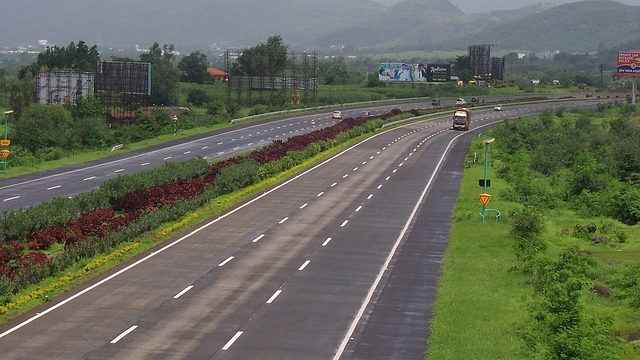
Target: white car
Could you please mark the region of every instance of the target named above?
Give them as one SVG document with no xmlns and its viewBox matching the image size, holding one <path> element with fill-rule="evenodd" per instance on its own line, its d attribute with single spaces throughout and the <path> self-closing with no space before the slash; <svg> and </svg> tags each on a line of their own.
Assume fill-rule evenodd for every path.
<svg viewBox="0 0 640 360">
<path fill-rule="evenodd" d="M 341 111 L 333 111 L 332 115 L 332 119 L 342 119 Z"/>
<path fill-rule="evenodd" d="M 458 98 L 456 102 L 456 105 L 461 105 L 466 104 L 465 100 L 462 98 Z"/>
<path fill-rule="evenodd" d="M 498 104 L 494 106 L 494 111 L 501 111 L 503 110 L 503 106 L 500 104 Z"/>
</svg>

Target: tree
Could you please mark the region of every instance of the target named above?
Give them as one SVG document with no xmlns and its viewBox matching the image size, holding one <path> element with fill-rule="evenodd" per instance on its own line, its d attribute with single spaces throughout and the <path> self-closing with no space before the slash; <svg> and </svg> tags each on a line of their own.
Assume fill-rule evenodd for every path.
<svg viewBox="0 0 640 360">
<path fill-rule="evenodd" d="M 281 35 L 274 35 L 269 37 L 266 43 L 262 42 L 255 46 L 244 50 L 238 61 L 238 66 L 233 69 L 233 75 L 252 76 L 267 76 L 274 77 L 278 74 L 282 74 L 286 70 L 287 62 L 287 57 L 288 47 L 284 45 Z"/>
<path fill-rule="evenodd" d="M 195 88 L 195 89 L 190 90 L 187 96 L 187 101 L 197 107 L 201 107 L 202 105 L 211 101 L 211 99 L 209 95 L 204 90 L 199 88 Z"/>
<path fill-rule="evenodd" d="M 162 50 L 158 43 L 154 42 L 148 53 L 140 54 L 140 61 L 151 63 L 151 77 L 152 79 L 150 100 L 151 104 L 160 105 L 172 105 L 177 103 L 178 98 L 177 94 L 179 82 L 179 73 L 173 67 L 173 61 L 174 57 L 173 50 L 173 45 L 165 45 Z"/>
<path fill-rule="evenodd" d="M 60 147 L 71 151 L 75 144 L 80 144 L 79 139 L 74 139 L 72 135 L 73 120 L 71 114 L 60 105 L 50 104 L 51 105 L 36 104 L 27 108 L 24 113 L 23 117 L 16 122 L 16 143 L 20 145 L 33 153 L 40 149 L 51 147 Z"/>
<path fill-rule="evenodd" d="M 327 79 L 332 78 L 336 84 L 345 84 L 348 74 L 346 70 L 348 65 L 343 56 L 340 56 L 335 58 L 329 67 L 327 71 Z"/>
<path fill-rule="evenodd" d="M 178 65 L 178 69 L 182 70 L 184 75 L 188 82 L 194 82 L 199 84 L 203 83 L 208 75 L 207 70 L 207 56 L 199 51 L 195 51 L 181 59 Z"/>
<path fill-rule="evenodd" d="M 27 71 L 34 77 L 40 69 L 61 70 L 68 70 L 94 72 L 96 69 L 97 63 L 100 59 L 99 53 L 97 49 L 97 44 L 90 47 L 83 41 L 79 41 L 77 45 L 72 41 L 67 47 L 59 47 L 55 46 L 46 48 L 44 52 L 38 54 L 37 61 L 31 65 L 22 69 L 18 76 L 23 79 Z"/>
</svg>

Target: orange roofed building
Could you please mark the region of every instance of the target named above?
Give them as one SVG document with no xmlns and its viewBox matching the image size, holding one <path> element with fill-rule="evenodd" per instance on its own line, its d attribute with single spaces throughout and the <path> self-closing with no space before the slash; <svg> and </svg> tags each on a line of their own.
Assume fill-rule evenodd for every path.
<svg viewBox="0 0 640 360">
<path fill-rule="evenodd" d="M 207 72 L 217 81 L 228 82 L 229 78 L 229 73 L 223 71 L 212 67 L 208 67 L 210 68 L 207 68 Z"/>
</svg>

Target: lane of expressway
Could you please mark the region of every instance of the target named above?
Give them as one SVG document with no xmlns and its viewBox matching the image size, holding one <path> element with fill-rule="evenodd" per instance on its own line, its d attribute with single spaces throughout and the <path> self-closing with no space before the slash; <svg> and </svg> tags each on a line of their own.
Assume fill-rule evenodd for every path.
<svg viewBox="0 0 640 360">
<path fill-rule="evenodd" d="M 507 108 L 501 112 L 475 110 L 470 132 L 450 131 L 450 114 L 390 129 L 357 144 L 305 172 L 148 253 L 144 254 L 0 327 L 0 347 L 3 359 L 47 358 L 82 359 L 160 358 L 165 359 L 403 359 L 422 358 L 440 261 L 446 247 L 450 217 L 454 205 L 470 139 L 485 128 L 504 119 L 531 115 L 562 104 L 536 104 Z M 416 251 L 420 247 L 421 261 L 399 261 Z M 595 107 L 595 101 L 576 102 L 572 106 Z M 427 274 L 422 281 L 411 280 L 411 274 Z M 390 296 L 388 289 L 400 289 L 404 292 Z"/>
</svg>

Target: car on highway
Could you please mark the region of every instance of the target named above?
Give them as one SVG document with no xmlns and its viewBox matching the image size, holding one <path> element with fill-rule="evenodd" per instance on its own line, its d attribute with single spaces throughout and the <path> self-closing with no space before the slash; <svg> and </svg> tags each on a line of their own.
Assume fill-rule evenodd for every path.
<svg viewBox="0 0 640 360">
<path fill-rule="evenodd" d="M 471 103 L 476 103 L 480 102 L 480 101 L 479 97 L 472 97 L 471 99 Z"/>
<path fill-rule="evenodd" d="M 503 110 L 503 106 L 500 104 L 498 104 L 494 106 L 494 111 L 501 111 Z"/>
<path fill-rule="evenodd" d="M 361 111 L 360 114 L 360 116 L 369 116 L 371 115 L 369 111 Z"/>
<path fill-rule="evenodd" d="M 333 111 L 332 115 L 332 119 L 342 119 L 342 116 L 341 111 Z"/>
<path fill-rule="evenodd" d="M 462 98 L 458 98 L 456 101 L 456 105 L 461 105 L 466 104 L 466 101 Z"/>
<path fill-rule="evenodd" d="M 431 104 L 433 106 L 439 106 L 441 105 L 441 101 L 438 99 L 432 99 Z"/>
</svg>

